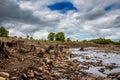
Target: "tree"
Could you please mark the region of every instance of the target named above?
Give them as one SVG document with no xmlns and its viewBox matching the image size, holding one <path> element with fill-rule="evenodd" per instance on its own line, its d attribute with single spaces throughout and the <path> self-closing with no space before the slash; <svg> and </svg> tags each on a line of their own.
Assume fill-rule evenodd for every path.
<svg viewBox="0 0 120 80">
<path fill-rule="evenodd" d="M 9 32 L 2 26 L 0 28 L 0 37 L 8 37 Z"/>
<path fill-rule="evenodd" d="M 65 36 L 63 32 L 58 32 L 55 36 L 56 41 L 64 41 L 65 40 Z"/>
<path fill-rule="evenodd" d="M 55 38 L 55 33 L 51 32 L 50 32 L 47 38 L 49 38 L 47 39 L 53 41 Z"/>
<path fill-rule="evenodd" d="M 29 39 L 29 35 L 25 36 L 28 38 L 26 39 Z"/>
<path fill-rule="evenodd" d="M 70 42 L 72 40 L 69 38 L 67 38 L 67 42 Z"/>
<path fill-rule="evenodd" d="M 33 37 L 30 37 L 30 40 L 33 40 Z"/>
</svg>

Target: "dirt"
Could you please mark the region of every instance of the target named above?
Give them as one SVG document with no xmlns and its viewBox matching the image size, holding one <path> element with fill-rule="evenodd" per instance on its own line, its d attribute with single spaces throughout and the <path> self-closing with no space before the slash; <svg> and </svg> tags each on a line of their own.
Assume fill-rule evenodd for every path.
<svg viewBox="0 0 120 80">
<path fill-rule="evenodd" d="M 5 79 L 12 80 L 110 80 L 116 77 L 119 79 L 120 73 L 116 73 L 110 74 L 105 78 L 106 77 L 95 77 L 90 74 L 92 73 L 85 72 L 81 70 L 86 69 L 90 67 L 91 65 L 96 66 L 101 66 L 103 65 L 102 62 L 81 62 L 77 60 L 69 60 L 70 57 L 81 56 L 83 55 L 76 55 L 72 54 L 69 50 L 69 47 L 81 47 L 81 46 L 77 45 L 77 44 L 75 45 L 71 43 L 52 42 L 42 42 L 31 40 L 27 40 L 11 38 L 5 39 L 7 38 L 0 38 L 0 80 L 7 80 Z M 104 70 L 102 67 L 99 71 L 104 72 Z M 106 68 L 112 68 L 115 66 L 109 67 L 111 66 L 106 66 Z M 89 59 L 89 57 L 83 56 L 83 58 Z M 78 65 L 84 65 L 88 67 L 82 67 Z M 82 50 L 84 50 L 84 45 L 82 44 L 82 48 L 83 46 Z"/>
</svg>

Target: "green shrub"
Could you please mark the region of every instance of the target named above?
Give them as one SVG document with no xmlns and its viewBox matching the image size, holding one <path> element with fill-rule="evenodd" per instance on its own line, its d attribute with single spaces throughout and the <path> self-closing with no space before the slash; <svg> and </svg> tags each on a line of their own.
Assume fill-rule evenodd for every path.
<svg viewBox="0 0 120 80">
<path fill-rule="evenodd" d="M 98 39 L 94 39 L 89 41 L 93 42 L 97 44 L 108 44 L 112 43 L 112 40 L 111 39 L 99 38 Z"/>
</svg>

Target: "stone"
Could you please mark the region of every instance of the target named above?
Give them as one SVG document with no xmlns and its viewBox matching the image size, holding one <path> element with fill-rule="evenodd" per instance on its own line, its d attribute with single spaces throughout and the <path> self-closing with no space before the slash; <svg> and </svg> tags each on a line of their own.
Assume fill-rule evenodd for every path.
<svg viewBox="0 0 120 80">
<path fill-rule="evenodd" d="M 42 71 L 44 69 L 42 67 L 38 67 L 38 70 Z"/>
<path fill-rule="evenodd" d="M 17 80 L 17 77 L 14 76 L 9 79 L 11 80 Z"/>
<path fill-rule="evenodd" d="M 45 58 L 45 62 L 48 64 L 51 64 L 52 62 L 52 60 L 48 58 Z"/>
<path fill-rule="evenodd" d="M 83 79 L 79 79 L 82 80 L 97 80 L 94 78 L 81 78 Z"/>
<path fill-rule="evenodd" d="M 3 77 L 0 77 L 0 80 L 7 80 Z"/>
<path fill-rule="evenodd" d="M 23 74 L 23 77 L 26 78 L 27 78 L 27 76 L 24 72 Z"/>
<path fill-rule="evenodd" d="M 100 68 L 99 71 L 100 72 L 104 72 L 105 71 L 104 68 Z"/>
<path fill-rule="evenodd" d="M 54 50 L 50 50 L 49 52 L 50 54 L 54 54 L 55 51 Z"/>
<path fill-rule="evenodd" d="M 34 73 L 32 72 L 28 72 L 27 75 L 29 77 L 34 77 Z"/>
<path fill-rule="evenodd" d="M 110 78 L 105 78 L 107 79 L 103 79 L 106 80 L 113 80 Z"/>
<path fill-rule="evenodd" d="M 35 76 L 36 75 L 41 75 L 36 71 L 34 71 Z"/>
<path fill-rule="evenodd" d="M 95 79 L 98 80 L 104 80 L 104 77 L 100 76 L 99 76 Z"/>
<path fill-rule="evenodd" d="M 6 72 L 0 72 L 0 76 L 7 78 L 10 77 L 10 74 Z"/>
<path fill-rule="evenodd" d="M 43 53 L 45 53 L 46 50 L 43 48 L 42 48 L 39 50 Z"/>
<path fill-rule="evenodd" d="M 78 50 L 80 51 L 84 51 L 84 48 L 83 47 Z"/>
<path fill-rule="evenodd" d="M 120 78 L 120 75 L 117 76 Z"/>
<path fill-rule="evenodd" d="M 120 75 L 118 75 L 117 78 L 117 80 L 120 80 Z"/>
</svg>

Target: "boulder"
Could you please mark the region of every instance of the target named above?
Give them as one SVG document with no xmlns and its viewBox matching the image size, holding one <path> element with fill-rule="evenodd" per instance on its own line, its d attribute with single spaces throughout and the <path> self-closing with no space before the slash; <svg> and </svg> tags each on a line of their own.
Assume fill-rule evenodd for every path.
<svg viewBox="0 0 120 80">
<path fill-rule="evenodd" d="M 49 52 L 50 54 L 54 54 L 55 51 L 54 50 L 50 50 Z"/>
<path fill-rule="evenodd" d="M 99 71 L 100 72 L 104 73 L 103 72 L 105 71 L 104 68 L 100 68 Z"/>
<path fill-rule="evenodd" d="M 113 80 L 110 78 L 105 78 L 107 79 L 103 79 L 106 80 Z"/>
<path fill-rule="evenodd" d="M 41 48 L 38 54 L 39 57 L 43 57 L 45 53 L 45 49 Z"/>
<path fill-rule="evenodd" d="M 0 72 L 0 76 L 7 78 L 11 77 L 10 76 L 10 74 L 6 72 Z"/>
<path fill-rule="evenodd" d="M 14 76 L 9 79 L 11 80 L 17 80 L 17 77 Z"/>
<path fill-rule="evenodd" d="M 3 77 L 0 77 L 0 80 L 7 80 Z"/>
<path fill-rule="evenodd" d="M 78 50 L 80 51 L 84 51 L 84 48 L 82 47 Z"/>
<path fill-rule="evenodd" d="M 29 70 L 27 73 L 27 76 L 30 77 L 34 77 L 34 73 L 33 70 Z"/>
</svg>

